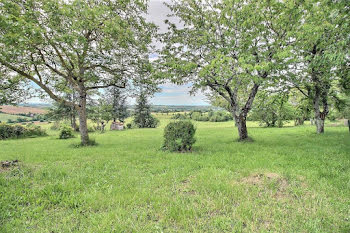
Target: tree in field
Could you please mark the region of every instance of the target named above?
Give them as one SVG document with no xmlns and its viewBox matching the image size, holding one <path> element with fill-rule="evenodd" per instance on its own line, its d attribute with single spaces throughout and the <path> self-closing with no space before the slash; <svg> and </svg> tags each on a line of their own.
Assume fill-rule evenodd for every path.
<svg viewBox="0 0 350 233">
<path fill-rule="evenodd" d="M 109 96 L 110 99 L 111 97 L 112 109 L 112 114 L 113 120 L 115 123 L 118 119 L 120 122 L 124 122 L 124 121 L 129 115 L 127 109 L 127 96 L 125 92 L 121 89 L 116 87 L 112 87 L 109 91 L 110 91 Z"/>
<path fill-rule="evenodd" d="M 107 0 L 103 1 L 95 0 L 84 1 L 78 0 L 67 1 L 61 0 L 1 0 L 0 5 L 0 67 L 6 75 L 2 77 L 9 78 L 13 72 L 34 83 L 55 101 L 74 107 L 78 113 L 80 124 L 81 143 L 86 146 L 89 142 L 87 126 L 86 100 L 92 90 L 113 86 L 124 87 L 132 81 L 134 71 L 140 67 L 140 63 L 148 62 L 148 48 L 156 29 L 154 25 L 146 23 L 143 17 L 147 9 L 146 1 L 140 0 Z M 64 90 L 69 84 L 78 95 L 78 103 L 73 102 L 64 98 Z"/>
<path fill-rule="evenodd" d="M 290 75 L 293 79 L 294 86 L 299 89 L 302 94 L 312 101 L 317 133 L 324 133 L 324 122 L 329 112 L 329 104 L 332 86 L 336 83 L 339 78 L 336 72 L 344 61 L 349 54 L 346 48 L 349 44 L 347 40 L 349 40 L 349 34 L 343 33 L 346 14 L 341 10 L 345 7 L 341 1 L 336 2 L 328 1 L 314 1 L 312 0 L 304 2 L 303 7 L 304 11 L 295 34 L 294 53 L 297 57 L 298 63 L 296 63 L 294 68 Z"/>
<path fill-rule="evenodd" d="M 98 99 L 98 100 L 88 104 L 88 115 L 91 120 L 97 124 L 97 129 L 102 131 L 100 132 L 104 132 L 106 124 L 113 119 L 112 112 L 112 105 L 110 104 L 102 98 Z"/>
<path fill-rule="evenodd" d="M 291 50 L 289 45 L 291 38 L 289 33 L 298 17 L 298 5 L 293 1 L 264 0 L 260 1 L 250 0 L 224 0 L 220 1 L 208 0 L 201 1 L 189 0 L 174 0 L 168 6 L 172 12 L 181 22 L 181 26 L 177 26 L 168 20 L 169 32 L 163 35 L 164 48 L 161 57 L 163 64 L 162 68 L 167 77 L 177 84 L 189 83 L 193 84 L 193 91 L 200 89 L 208 89 L 226 101 L 229 110 L 235 120 L 238 130 L 240 140 L 248 140 L 248 133 L 246 125 L 246 119 L 259 88 L 270 85 L 281 78 L 281 72 L 288 62 Z"/>
<path fill-rule="evenodd" d="M 272 93 L 268 91 L 260 91 L 257 95 L 255 103 L 254 103 L 250 117 L 255 120 L 259 120 L 262 123 L 267 127 L 283 127 L 284 122 L 293 119 L 293 112 L 291 104 L 288 102 L 289 96 L 287 91 L 278 92 Z"/>
<path fill-rule="evenodd" d="M 304 125 L 304 122 L 309 119 L 312 118 L 312 114 L 313 108 L 312 103 L 309 98 L 306 97 L 299 91 L 295 89 L 291 89 L 290 92 L 289 97 L 289 101 L 293 108 L 293 114 L 296 126 L 299 125 Z"/>
<path fill-rule="evenodd" d="M 156 128 L 159 122 L 159 120 L 153 116 L 151 114 L 151 107 L 147 99 L 147 93 L 141 90 L 140 94 L 137 98 L 137 103 L 135 107 L 133 123 L 139 128 Z"/>
</svg>

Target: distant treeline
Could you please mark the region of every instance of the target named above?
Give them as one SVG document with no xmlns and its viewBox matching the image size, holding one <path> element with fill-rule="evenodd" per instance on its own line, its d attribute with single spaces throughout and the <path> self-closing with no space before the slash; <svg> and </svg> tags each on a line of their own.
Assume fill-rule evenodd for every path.
<svg viewBox="0 0 350 233">
<path fill-rule="evenodd" d="M 201 111 L 189 111 L 191 112 L 181 114 L 181 113 L 174 114 L 172 118 L 172 119 L 176 119 L 183 120 L 189 119 L 197 121 L 202 121 L 219 122 L 223 122 L 233 120 L 233 118 L 231 114 L 225 111 L 209 111 L 205 112 Z"/>
</svg>

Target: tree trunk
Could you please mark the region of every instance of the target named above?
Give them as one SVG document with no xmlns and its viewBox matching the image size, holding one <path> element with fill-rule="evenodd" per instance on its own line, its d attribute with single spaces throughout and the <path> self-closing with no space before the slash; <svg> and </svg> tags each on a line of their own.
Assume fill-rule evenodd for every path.
<svg viewBox="0 0 350 233">
<path fill-rule="evenodd" d="M 324 133 L 324 120 L 320 118 L 316 118 L 316 123 L 317 133 L 320 134 Z"/>
<path fill-rule="evenodd" d="M 247 139 L 248 139 L 248 134 L 246 124 L 246 118 L 241 114 L 240 116 L 236 116 L 235 119 L 237 125 L 239 136 L 239 141 L 243 141 Z"/>
<path fill-rule="evenodd" d="M 316 87 L 314 99 L 313 103 L 314 105 L 315 118 L 316 132 L 319 134 L 323 134 L 324 132 L 324 122 L 326 117 L 328 113 L 328 104 L 327 99 L 324 95 L 322 99 L 323 109 L 323 113 L 320 108 L 321 96 L 321 92 L 320 88 L 316 85 Z"/>
<path fill-rule="evenodd" d="M 76 119 L 75 114 L 72 114 L 71 117 L 71 126 L 74 130 L 75 132 L 77 130 Z"/>
<path fill-rule="evenodd" d="M 88 145 L 89 141 L 89 138 L 87 126 L 87 122 L 86 105 L 86 95 L 85 93 L 81 93 L 80 95 L 79 102 L 79 110 L 78 108 L 79 120 L 80 124 L 79 127 L 81 138 L 81 144 L 84 146 Z"/>
</svg>

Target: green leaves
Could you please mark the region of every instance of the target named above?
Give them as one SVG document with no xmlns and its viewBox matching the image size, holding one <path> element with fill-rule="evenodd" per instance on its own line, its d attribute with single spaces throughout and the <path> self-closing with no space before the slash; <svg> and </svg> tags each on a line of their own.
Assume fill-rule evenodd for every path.
<svg viewBox="0 0 350 233">
<path fill-rule="evenodd" d="M 35 80 L 40 83 L 50 85 L 52 76 L 68 81 L 75 88 L 80 87 L 79 79 L 87 86 L 119 82 L 130 79 L 132 73 L 138 69 L 138 64 L 134 61 L 144 60 L 149 51 L 151 41 L 156 29 L 154 25 L 146 22 L 142 15 L 146 9 L 145 1 L 85 1 L 77 0 L 71 1 L 41 0 L 30 1 L 18 0 L 14 1 L 6 0 L 1 0 L 0 19 L 0 31 L 1 35 L 0 42 L 0 60 L 4 61 L 0 64 L 10 72 L 14 70 L 5 64 L 5 60 L 31 77 L 31 81 Z"/>
</svg>

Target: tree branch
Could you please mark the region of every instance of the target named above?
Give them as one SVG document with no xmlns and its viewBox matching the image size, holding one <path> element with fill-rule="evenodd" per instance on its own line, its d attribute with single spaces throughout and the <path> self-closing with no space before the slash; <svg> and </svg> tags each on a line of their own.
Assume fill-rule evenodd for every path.
<svg viewBox="0 0 350 233">
<path fill-rule="evenodd" d="M 58 102 L 61 102 L 67 105 L 77 108 L 77 105 L 62 98 L 58 96 L 51 91 L 49 87 L 48 87 L 44 84 L 38 80 L 36 79 L 31 75 L 6 62 L 0 59 L 0 63 L 5 66 L 14 71 L 20 75 L 32 81 L 40 87 L 54 100 Z"/>
<path fill-rule="evenodd" d="M 122 85 L 118 85 L 115 83 L 113 84 L 109 84 L 96 86 L 86 87 L 86 90 L 98 89 L 111 87 L 114 86 L 112 87 L 125 88 L 126 86 L 126 85 L 124 82 Z"/>
</svg>

